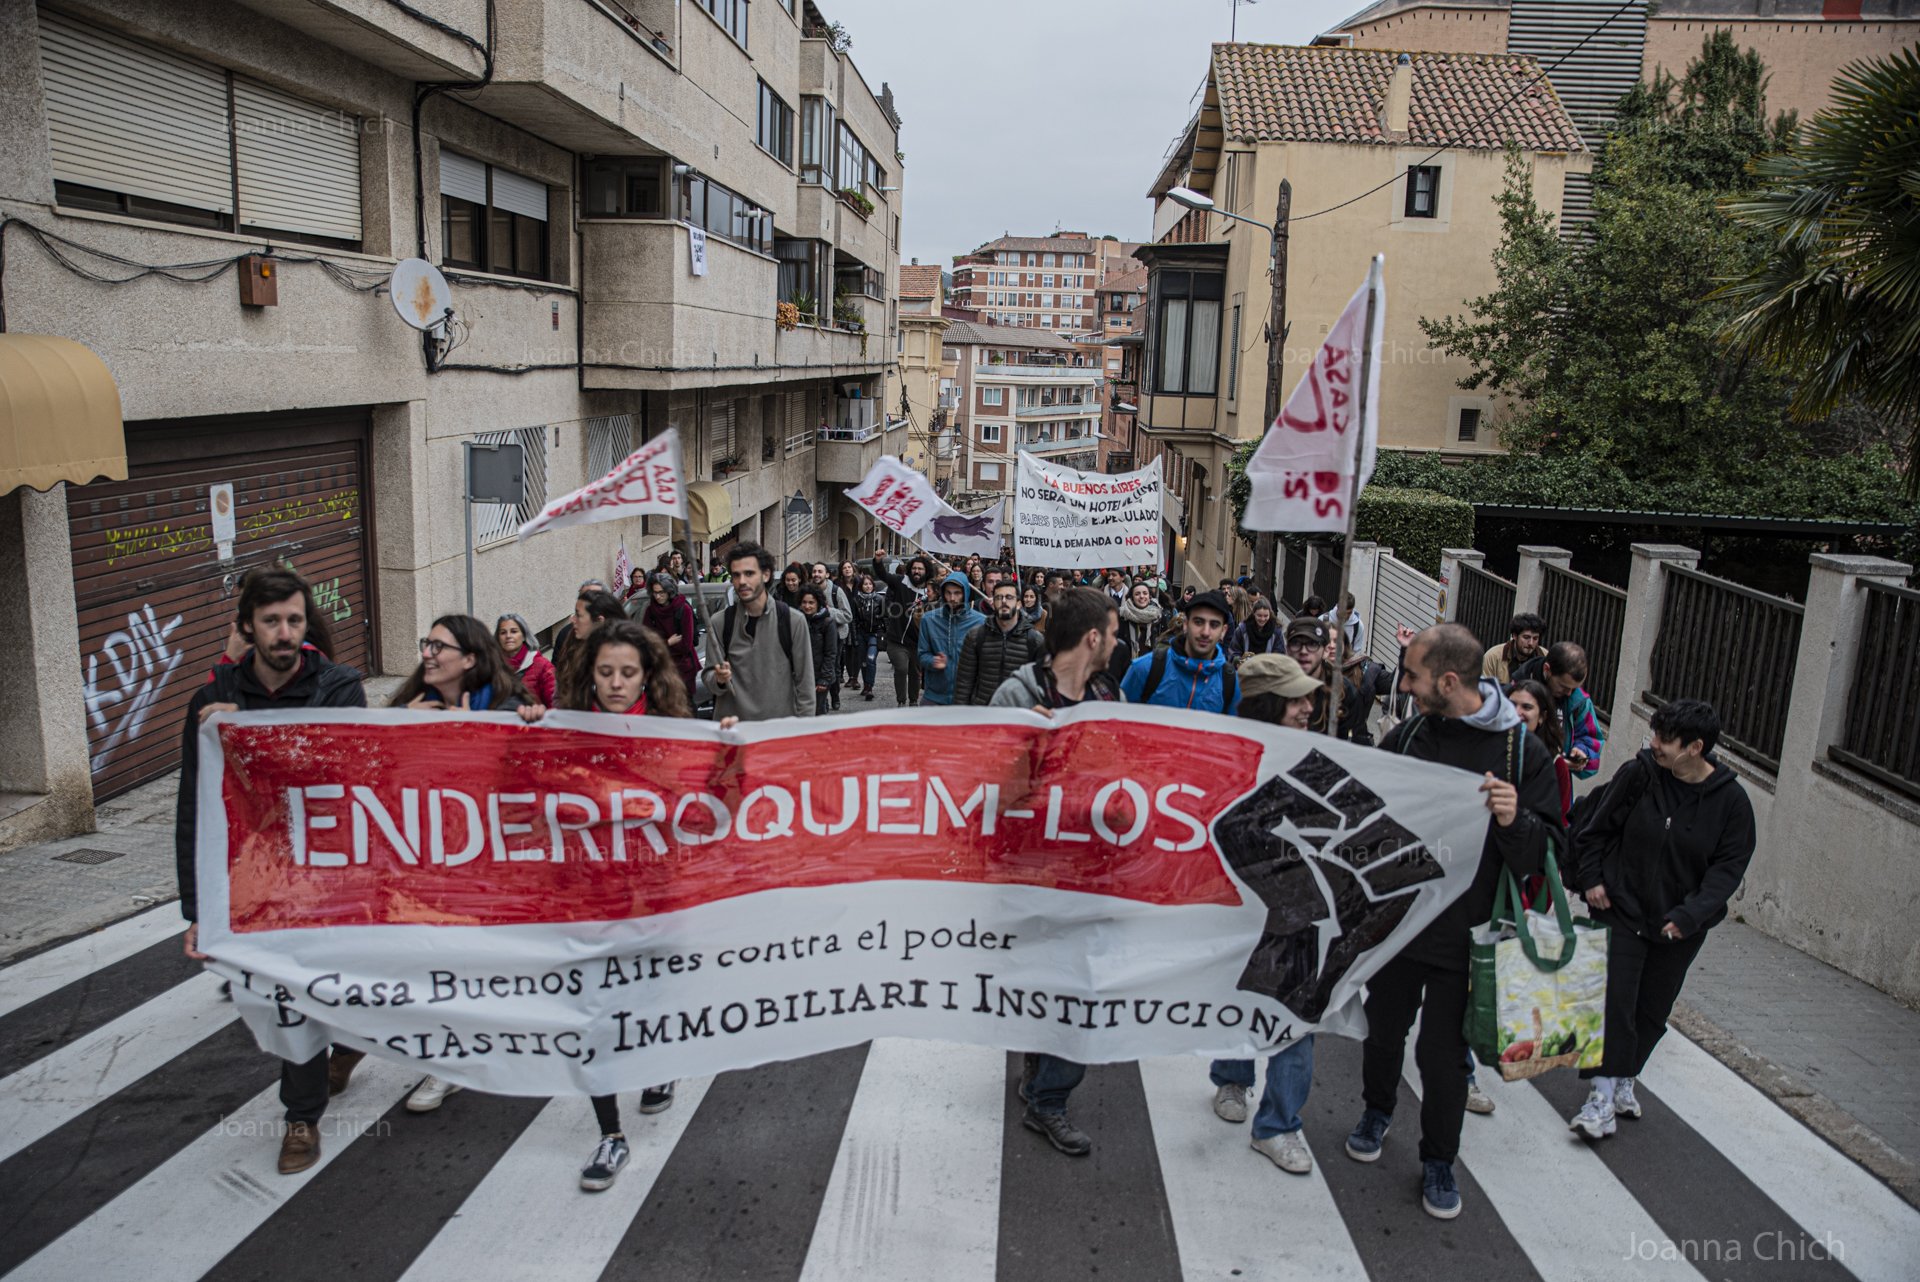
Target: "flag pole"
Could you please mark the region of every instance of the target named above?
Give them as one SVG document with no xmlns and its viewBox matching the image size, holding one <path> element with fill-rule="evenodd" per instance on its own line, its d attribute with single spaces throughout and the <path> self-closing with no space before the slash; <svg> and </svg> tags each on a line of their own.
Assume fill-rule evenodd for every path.
<svg viewBox="0 0 1920 1282">
<path fill-rule="evenodd" d="M 685 537 L 685 549 L 689 566 L 693 568 L 695 575 L 695 590 L 696 603 L 700 613 L 703 630 L 710 632 L 712 627 L 711 611 L 705 598 L 704 587 L 704 574 L 699 571 L 694 549 L 695 545 L 692 535 L 691 520 L 682 521 Z"/>
<path fill-rule="evenodd" d="M 1379 390 L 1372 385 L 1372 362 L 1374 351 L 1374 323 L 1378 311 L 1382 281 L 1383 255 L 1375 254 L 1370 265 L 1366 316 L 1360 369 L 1358 429 L 1355 433 L 1351 488 L 1349 494 L 1342 545 L 1342 567 L 1338 594 L 1333 605 L 1335 632 L 1331 645 L 1332 657 L 1328 665 L 1328 717 L 1324 732 L 1338 738 L 1344 682 L 1340 656 L 1346 628 L 1340 622 L 1340 611 L 1350 590 L 1352 565 L 1351 556 L 1356 529 L 1357 507 L 1361 489 L 1361 467 L 1367 431 L 1368 416 Z"/>
</svg>

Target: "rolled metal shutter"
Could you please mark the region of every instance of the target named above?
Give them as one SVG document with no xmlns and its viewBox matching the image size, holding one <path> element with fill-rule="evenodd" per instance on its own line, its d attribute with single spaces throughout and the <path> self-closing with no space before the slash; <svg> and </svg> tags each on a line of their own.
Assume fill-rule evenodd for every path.
<svg viewBox="0 0 1920 1282">
<path fill-rule="evenodd" d="M 365 475 L 368 412 L 359 409 L 128 425 L 129 480 L 67 488 L 84 700 L 96 802 L 177 769 L 185 709 L 223 650 L 243 574 L 260 565 L 289 564 L 314 587 L 317 609 L 333 631 L 334 660 L 371 671 L 373 627 Z M 231 561 L 221 562 L 213 542 L 209 512 L 210 487 L 225 482 L 234 485 L 236 537 Z"/>
<path fill-rule="evenodd" d="M 494 166 L 492 170 L 493 188 L 493 205 L 497 208 L 546 222 L 548 215 L 548 189 L 544 184 Z"/>
<path fill-rule="evenodd" d="M 357 241 L 362 235 L 359 119 L 237 77 L 234 83 L 240 211 L 242 225 Z"/>
<path fill-rule="evenodd" d="M 41 55 L 53 173 L 58 180 L 225 214 L 233 209 L 226 75 L 217 68 L 155 49 L 43 10 L 40 14 Z"/>
<path fill-rule="evenodd" d="M 443 194 L 482 205 L 487 204 L 487 168 L 484 163 L 455 152 L 442 150 L 440 154 L 440 189 Z"/>
</svg>

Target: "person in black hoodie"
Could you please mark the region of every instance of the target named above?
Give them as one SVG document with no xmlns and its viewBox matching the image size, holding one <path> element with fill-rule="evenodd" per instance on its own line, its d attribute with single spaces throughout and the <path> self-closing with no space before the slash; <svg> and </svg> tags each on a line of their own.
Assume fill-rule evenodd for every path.
<svg viewBox="0 0 1920 1282">
<path fill-rule="evenodd" d="M 1712 756 L 1721 729 L 1716 710 L 1703 700 L 1681 699 L 1662 705 L 1651 717 L 1651 745 L 1619 768 L 1576 838 L 1574 854 L 1585 899 L 1610 929 L 1603 1060 L 1597 1069 L 1581 1069 L 1591 1094 L 1568 1127 L 1592 1140 L 1614 1134 L 1617 1116 L 1641 1117 L 1634 1084 L 1661 1036 L 1689 968 L 1704 943 L 1706 932 L 1726 917 L 1728 900 L 1742 882 L 1757 841 L 1751 801 L 1731 770 Z"/>
<path fill-rule="evenodd" d="M 922 679 L 917 657 L 919 621 L 926 604 L 924 591 L 934 574 L 934 564 L 929 557 L 915 556 L 908 562 L 905 576 L 897 574 L 888 566 L 886 553 L 879 553 L 873 561 L 873 571 L 885 587 L 887 598 L 882 634 L 894 680 L 897 706 L 905 708 L 919 705 Z"/>
<path fill-rule="evenodd" d="M 182 915 L 191 923 L 183 940 L 187 957 L 205 961 L 209 955 L 198 950 L 198 914 L 196 874 L 198 733 L 202 721 L 220 711 L 366 707 L 359 671 L 330 661 L 319 649 L 305 648 L 310 620 L 318 620 L 309 586 L 292 571 L 275 568 L 252 571 L 242 583 L 236 621 L 251 648 L 239 662 L 216 668 L 210 680 L 194 693 L 185 718 L 176 820 L 176 867 Z M 317 1126 L 331 1096 L 342 1091 L 363 1053 L 337 1047 L 331 1058 L 325 1049 L 306 1063 L 282 1062 L 280 1092 L 286 1123 L 278 1164 L 279 1173 L 292 1174 L 309 1169 L 321 1156 Z"/>
<path fill-rule="evenodd" d="M 830 615 L 828 591 L 824 583 L 807 582 L 796 591 L 798 607 L 805 616 L 811 644 L 816 698 L 816 715 L 825 715 L 829 709 L 833 678 L 839 673 L 840 645 L 836 624 Z"/>
<path fill-rule="evenodd" d="M 1377 1160 L 1392 1120 L 1408 1033 L 1417 1015 L 1421 1023 L 1415 1054 L 1422 1081 L 1420 1156 L 1423 1162 L 1422 1205 L 1429 1214 L 1445 1220 L 1458 1216 L 1462 1202 L 1453 1173 L 1467 1101 L 1467 1046 L 1462 1029 L 1467 1002 L 1470 931 L 1489 919 L 1503 866 L 1520 878 L 1541 870 L 1551 841 L 1562 836 L 1558 790 L 1550 755 L 1538 738 L 1525 734 L 1519 715 L 1494 681 L 1480 678 L 1483 650 L 1471 632 L 1459 624 L 1440 624 L 1416 635 L 1403 628 L 1402 692 L 1413 697 L 1419 713 L 1394 728 L 1381 743 L 1386 751 L 1473 771 L 1492 817 L 1470 886 L 1369 980 L 1365 1009 L 1369 1031 L 1363 1047 L 1363 1115 L 1345 1143 L 1347 1155 L 1363 1163 Z"/>
</svg>

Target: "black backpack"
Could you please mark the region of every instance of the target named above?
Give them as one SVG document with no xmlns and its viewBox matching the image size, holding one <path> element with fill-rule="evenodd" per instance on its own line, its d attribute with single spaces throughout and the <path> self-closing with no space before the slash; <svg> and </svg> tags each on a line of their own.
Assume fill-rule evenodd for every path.
<svg viewBox="0 0 1920 1282">
<path fill-rule="evenodd" d="M 1647 790 L 1651 778 L 1637 758 L 1626 761 L 1606 784 L 1575 800 L 1569 811 L 1567 825 L 1570 839 L 1589 826 L 1605 800 L 1610 799 L 1630 812 Z"/>
<path fill-rule="evenodd" d="M 1137 702 L 1144 704 L 1149 703 L 1163 677 L 1169 662 L 1169 646 L 1155 647 Z M 1222 675 L 1223 713 L 1232 709 L 1237 688 L 1237 677 L 1232 664 L 1224 664 Z"/>
<path fill-rule="evenodd" d="M 776 628 L 782 648 L 791 670 L 794 664 L 794 645 L 788 621 L 792 609 L 777 599 L 773 603 L 775 608 Z M 727 606 L 723 615 L 721 661 L 728 661 L 738 605 Z"/>
</svg>

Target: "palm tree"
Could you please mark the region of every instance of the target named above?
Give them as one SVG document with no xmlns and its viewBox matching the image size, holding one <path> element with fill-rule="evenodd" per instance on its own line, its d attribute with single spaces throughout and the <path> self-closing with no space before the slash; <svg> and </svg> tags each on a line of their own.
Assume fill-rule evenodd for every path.
<svg viewBox="0 0 1920 1282">
<path fill-rule="evenodd" d="M 1728 214 L 1771 239 L 1767 256 L 1755 269 L 1719 292 L 1739 308 L 1722 333 L 1735 350 L 1770 363 L 1798 380 L 1790 411 L 1803 422 L 1823 419 L 1848 400 L 1856 400 L 1908 431 L 1906 480 L 1911 494 L 1920 488 L 1920 285 L 1920 50 L 1909 47 L 1888 58 L 1851 63 L 1833 82 L 1834 106 L 1814 117 L 1791 149 L 1754 162 L 1755 193 L 1723 202 Z"/>
</svg>

